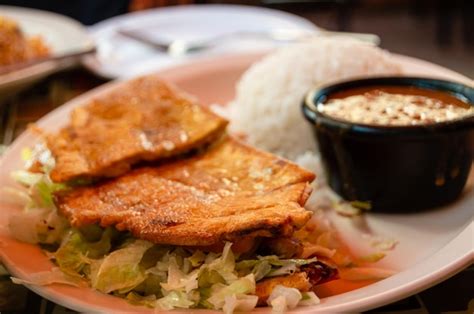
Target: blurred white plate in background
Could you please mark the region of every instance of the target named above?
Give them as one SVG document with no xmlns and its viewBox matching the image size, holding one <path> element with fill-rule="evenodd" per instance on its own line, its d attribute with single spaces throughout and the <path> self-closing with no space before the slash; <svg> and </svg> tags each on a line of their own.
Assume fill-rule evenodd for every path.
<svg viewBox="0 0 474 314">
<path fill-rule="evenodd" d="M 68 17 L 50 12 L 32 9 L 0 5 L 0 15 L 8 17 L 14 20 L 27 37 L 34 35 L 40 35 L 51 50 L 52 55 L 61 55 L 84 50 L 91 48 L 94 43 L 87 33 L 86 28 L 78 22 Z M 16 71 L 0 75 L 0 101 L 39 80 L 56 71 L 61 69 L 64 64 L 52 61 L 53 62 L 43 63 Z"/>
<path fill-rule="evenodd" d="M 119 30 L 133 30 L 150 39 L 162 42 L 170 42 L 176 39 L 194 41 L 199 41 L 239 32 L 270 32 L 275 30 L 298 31 L 314 33 L 318 32 L 318 28 L 310 21 L 292 14 L 270 9 L 256 7 L 233 5 L 187 5 L 154 9 L 118 16 L 99 23 L 89 28 L 91 36 L 95 39 L 98 50 L 97 55 L 84 58 L 84 62 L 87 68 L 99 75 L 107 78 L 128 77 L 206 57 L 263 50 L 267 50 L 279 44 L 275 41 L 252 38 L 238 38 L 227 40 L 221 45 L 183 56 L 175 57 L 159 51 L 146 44 L 119 34 Z"/>
</svg>

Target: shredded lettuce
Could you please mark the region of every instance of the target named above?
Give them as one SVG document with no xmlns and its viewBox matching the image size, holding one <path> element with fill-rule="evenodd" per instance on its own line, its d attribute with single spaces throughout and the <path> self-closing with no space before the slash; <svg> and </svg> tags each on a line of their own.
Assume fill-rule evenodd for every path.
<svg viewBox="0 0 474 314">
<path fill-rule="evenodd" d="M 92 226 L 80 229 L 71 228 L 66 219 L 58 215 L 54 200 L 54 194 L 78 184 L 89 183 L 83 182 L 61 184 L 53 183 L 48 174 L 55 165 L 51 153 L 42 145 L 32 150 L 24 150 L 21 155 L 29 168 L 38 161 L 43 172 L 39 173 L 22 170 L 13 172 L 12 176 L 24 189 L 10 188 L 6 191 L 12 202 L 24 206 L 25 212 L 13 216 L 9 222 L 10 230 L 19 239 L 26 242 L 60 245 L 56 251 L 48 254 L 58 266 L 51 271 L 39 273 L 27 280 L 13 279 L 15 283 L 44 285 L 54 283 L 80 285 L 87 281 L 95 290 L 120 296 L 133 303 L 151 307 L 158 311 L 165 311 L 180 308 L 186 309 L 200 307 L 221 310 L 227 313 L 238 311 L 250 311 L 257 305 L 258 297 L 254 295 L 256 290 L 256 282 L 268 277 L 288 275 L 294 273 L 299 266 L 315 262 L 317 258 L 305 259 L 281 259 L 276 256 L 259 256 L 255 259 L 237 261 L 231 247 L 232 243 L 226 243 L 222 253 L 205 253 L 199 250 L 190 250 L 180 247 L 155 245 L 147 241 L 135 239 L 129 235 L 119 233 L 113 228 L 104 229 L 97 226 Z M 314 293 L 301 294 L 298 290 L 277 286 L 268 301 L 277 312 L 292 308 L 299 304 L 316 304 L 319 300 Z"/>
<path fill-rule="evenodd" d="M 303 292 L 302 295 L 302 299 L 299 301 L 298 306 L 305 306 L 316 305 L 320 303 L 320 299 L 317 296 L 313 291 L 308 291 L 310 292 Z"/>
<path fill-rule="evenodd" d="M 207 253 L 197 250 L 190 250 L 179 247 L 155 245 L 147 241 L 137 240 L 128 234 L 119 233 L 113 228 L 102 229 L 96 225 L 81 229 L 70 229 L 56 251 L 49 254 L 59 267 L 54 274 L 44 274 L 33 282 L 40 284 L 46 284 L 58 282 L 73 284 L 84 279 L 96 290 L 122 297 L 134 304 L 139 304 L 154 308 L 156 312 L 180 308 L 195 308 L 200 307 L 219 310 L 229 313 L 236 311 L 250 311 L 257 305 L 258 298 L 255 294 L 257 281 L 267 277 L 284 275 L 293 273 L 299 266 L 314 262 L 317 258 L 307 259 L 281 259 L 276 256 L 260 256 L 256 259 L 237 261 L 231 249 L 232 243 L 226 243 L 222 253 Z M 282 297 L 277 291 L 272 304 L 276 310 L 291 308 L 302 299 L 301 304 L 314 304 L 318 300 L 316 296 L 303 294 L 296 302 L 293 294 L 285 289 Z"/>
<path fill-rule="evenodd" d="M 235 257 L 231 249 L 232 243 L 228 242 L 225 245 L 221 256 L 215 258 L 211 255 L 213 257 L 205 261 L 205 267 L 210 270 L 214 270 L 218 272 L 220 276 L 224 279 L 226 283 L 230 283 L 238 279 L 238 277 L 235 272 Z"/>
<path fill-rule="evenodd" d="M 20 213 L 16 213 L 11 216 L 8 225 L 11 234 L 17 239 L 21 241 L 34 244 L 39 243 L 50 244 L 59 243 L 69 227 L 67 220 L 63 217 L 59 216 L 56 212 L 49 209 L 40 208 L 38 209 L 32 210 Z"/>
<path fill-rule="evenodd" d="M 49 170 L 52 168 L 44 166 L 45 173 L 36 173 L 25 170 L 19 170 L 11 173 L 12 178 L 24 188 L 9 188 L 3 191 L 8 193 L 9 199 L 17 202 L 24 206 L 24 212 L 12 216 L 9 222 L 9 228 L 12 235 L 19 240 L 30 243 L 56 244 L 60 242 L 69 226 L 66 219 L 58 215 L 54 202 L 53 195 L 57 192 L 67 188 L 66 184 L 60 184 L 52 182 L 49 176 Z M 37 151 L 25 150 L 22 154 L 23 158 L 28 159 L 27 163 L 33 163 L 32 158 L 38 155 L 41 159 L 40 162 L 50 165 L 55 163 L 50 153 L 46 153 L 42 150 Z"/>
<path fill-rule="evenodd" d="M 27 187 L 29 187 L 33 186 L 43 179 L 41 178 L 45 175 L 41 173 L 33 173 L 26 170 L 16 170 L 18 171 L 14 171 L 11 173 L 11 177 L 17 182 Z"/>
<path fill-rule="evenodd" d="M 157 275 L 148 273 L 145 280 L 136 287 L 133 290 L 133 292 L 139 293 L 144 296 L 148 296 L 153 295 L 157 298 L 161 297 L 163 296 L 163 292 L 161 287 L 161 283 L 166 282 L 167 278 L 166 277 L 166 273 L 165 273 L 161 275 Z"/>
<path fill-rule="evenodd" d="M 155 307 L 156 303 L 157 300 L 155 295 L 154 294 L 150 294 L 145 296 L 143 296 L 133 291 L 130 291 L 125 297 L 125 299 L 129 301 L 130 303 L 138 305 L 144 305 L 152 308 Z"/>
<path fill-rule="evenodd" d="M 168 270 L 168 279 L 166 283 L 161 284 L 162 288 L 167 291 L 179 290 L 183 290 L 187 293 L 193 290 L 198 288 L 198 274 L 199 270 L 195 270 L 189 274 L 187 274 L 181 270 L 174 256 L 170 258 Z"/>
<path fill-rule="evenodd" d="M 268 274 L 267 277 L 273 277 L 289 275 L 294 274 L 297 268 L 296 264 L 297 263 L 289 262 L 287 263 L 281 267 L 276 269 L 272 269 Z"/>
<path fill-rule="evenodd" d="M 272 313 L 282 314 L 286 312 L 288 308 L 287 302 L 285 297 L 283 296 L 279 296 L 272 299 L 271 302 L 268 302 L 266 303 L 272 307 Z"/>
<path fill-rule="evenodd" d="M 128 292 L 145 280 L 146 276 L 144 270 L 138 265 L 145 252 L 154 244 L 147 241 L 141 240 L 136 240 L 125 247 L 112 252 L 102 259 L 95 261 L 91 264 L 91 272 L 90 276 L 92 287 L 95 289 L 105 293 L 109 293 L 115 291 L 122 293 Z"/>
<path fill-rule="evenodd" d="M 204 308 L 222 310 L 226 313 L 237 311 L 250 311 L 256 307 L 259 298 L 255 295 L 257 281 L 270 277 L 293 274 L 300 266 L 315 262 L 317 258 L 301 259 L 282 259 L 277 256 L 260 256 L 241 260 L 232 252 L 232 243 L 225 243 L 222 253 L 207 252 L 168 245 L 158 245 L 147 241 L 135 239 L 129 234 L 118 232 L 113 226 L 105 229 L 96 225 L 80 228 L 71 228 L 67 220 L 58 214 L 54 201 L 55 193 L 87 182 L 71 182 L 66 185 L 52 182 L 48 174 L 55 165 L 51 154 L 43 145 L 32 150 L 23 150 L 22 155 L 28 167 L 40 165 L 41 174 L 24 170 L 12 172 L 12 177 L 21 185 L 22 189 L 10 188 L 6 190 L 12 202 L 24 206 L 25 210 L 21 214 L 13 215 L 9 223 L 11 232 L 19 239 L 26 242 L 48 244 L 57 250 L 46 253 L 58 265 L 52 271 L 39 273 L 25 280 L 13 278 L 15 283 L 44 285 L 55 283 L 81 285 L 87 282 L 96 290 L 124 298 L 130 302 L 154 308 L 157 312 L 175 309 Z M 296 289 L 277 286 L 272 293 L 268 301 L 276 312 L 282 312 L 299 304 L 303 305 L 316 304 L 320 301 L 313 292 L 301 293 Z"/>
<path fill-rule="evenodd" d="M 295 308 L 303 297 L 301 293 L 298 289 L 286 287 L 281 285 L 277 285 L 272 292 L 268 298 L 267 303 L 272 306 L 272 313 L 285 313 L 289 309 Z"/>
<path fill-rule="evenodd" d="M 13 171 L 11 175 L 14 180 L 28 188 L 28 193 L 31 199 L 31 203 L 30 207 L 39 208 L 50 208 L 54 209 L 53 194 L 58 191 L 66 189 L 67 185 L 60 183 L 53 183 L 49 177 L 49 175 L 44 173 L 34 173 L 24 170 L 19 170 L 17 171 Z"/>
<path fill-rule="evenodd" d="M 100 238 L 97 242 L 91 242 L 87 241 L 84 235 L 78 229 L 71 229 L 63 240 L 61 245 L 57 251 L 53 255 L 53 256 L 61 270 L 66 273 L 72 275 L 78 275 L 89 262 L 88 258 L 94 258 L 96 259 L 104 256 L 110 251 L 112 238 L 116 232 L 113 228 L 107 228 L 102 234 Z"/>
<path fill-rule="evenodd" d="M 203 264 L 205 260 L 206 256 L 206 254 L 199 250 L 196 250 L 193 254 L 193 255 L 188 258 L 189 262 L 190 262 L 192 267 L 197 267 Z"/>
<path fill-rule="evenodd" d="M 230 314 L 236 312 L 236 311 L 241 312 L 249 312 L 253 310 L 256 306 L 258 301 L 258 296 L 252 295 L 238 294 L 240 295 L 236 295 L 226 296 L 225 299 L 224 305 L 222 309 L 225 314 Z"/>
<path fill-rule="evenodd" d="M 16 239 L 26 243 L 30 243 L 34 244 L 39 243 L 39 229 L 41 229 L 41 225 L 48 213 L 48 210 L 38 210 L 36 211 L 24 212 L 12 215 L 9 220 L 8 225 L 10 232 Z"/>
<path fill-rule="evenodd" d="M 42 172 L 49 173 L 53 169 L 55 164 L 55 160 L 52 155 L 51 151 L 50 151 L 43 142 L 34 146 L 33 149 L 26 147 L 21 152 L 21 157 L 25 164 L 25 169 L 29 169 L 31 167 L 37 162 L 41 165 Z"/>
<path fill-rule="evenodd" d="M 288 275 L 292 274 L 296 271 L 297 267 L 318 261 L 316 258 L 304 259 L 281 259 L 274 255 L 269 256 L 259 256 L 257 260 L 245 260 L 241 261 L 236 264 L 236 269 L 242 274 L 253 273 L 257 281 L 267 277 L 271 277 Z"/>
<path fill-rule="evenodd" d="M 239 278 L 229 285 L 227 286 L 219 283 L 215 284 L 211 288 L 211 296 L 206 300 L 213 305 L 215 309 L 222 309 L 225 303 L 225 297 L 227 296 L 243 294 L 251 294 L 255 293 L 256 285 L 254 274 L 250 274 L 242 278 Z"/>
<path fill-rule="evenodd" d="M 219 283 L 225 284 L 226 282 L 224 278 L 215 270 L 209 269 L 205 266 L 200 272 L 198 278 L 198 286 L 201 288 L 209 288 L 213 285 Z"/>
<path fill-rule="evenodd" d="M 272 270 L 272 265 L 266 260 L 262 260 L 262 261 L 256 264 L 252 270 L 252 272 L 255 276 L 255 280 L 257 281 L 262 279 L 268 275 Z"/>
<path fill-rule="evenodd" d="M 166 310 L 178 307 L 184 308 L 200 306 L 215 309 L 222 309 L 225 305 L 227 310 L 233 308 L 254 308 L 257 301 L 253 298 L 249 299 L 245 295 L 254 293 L 256 285 L 255 277 L 252 273 L 239 278 L 235 266 L 235 257 L 231 249 L 231 243 L 226 243 L 223 250 L 222 254 L 211 253 L 205 254 L 199 250 L 187 255 L 182 252 L 167 252 L 155 266 L 147 270 L 148 273 L 159 274 L 166 272 L 167 281 L 161 284 L 164 296 L 157 301 L 156 310 Z M 230 299 L 225 297 L 236 297 Z"/>
<path fill-rule="evenodd" d="M 166 311 L 171 310 L 177 308 L 189 308 L 195 304 L 194 302 L 189 299 L 189 295 L 185 293 L 177 291 L 172 291 L 164 297 L 157 300 L 155 306 L 155 311 Z"/>
</svg>

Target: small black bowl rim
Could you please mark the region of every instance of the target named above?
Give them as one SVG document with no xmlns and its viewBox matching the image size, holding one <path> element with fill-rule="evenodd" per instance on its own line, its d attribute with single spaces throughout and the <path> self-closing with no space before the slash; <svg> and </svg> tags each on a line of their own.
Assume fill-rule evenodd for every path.
<svg viewBox="0 0 474 314">
<path fill-rule="evenodd" d="M 405 76 L 374 76 L 374 77 L 354 79 L 342 81 L 335 83 L 322 85 L 309 92 L 303 102 L 303 113 L 306 119 L 313 124 L 320 123 L 330 127 L 342 129 L 349 133 L 353 132 L 374 135 L 384 134 L 403 135 L 411 135 L 415 136 L 420 135 L 433 134 L 433 132 L 456 131 L 466 129 L 470 129 L 474 127 L 474 116 L 471 115 L 458 119 L 429 124 L 395 126 L 383 125 L 375 125 L 356 123 L 331 117 L 323 113 L 318 111 L 316 106 L 327 98 L 327 96 L 334 92 L 346 89 L 365 86 L 409 86 L 446 92 L 474 106 L 474 88 L 461 83 L 434 78 Z"/>
</svg>

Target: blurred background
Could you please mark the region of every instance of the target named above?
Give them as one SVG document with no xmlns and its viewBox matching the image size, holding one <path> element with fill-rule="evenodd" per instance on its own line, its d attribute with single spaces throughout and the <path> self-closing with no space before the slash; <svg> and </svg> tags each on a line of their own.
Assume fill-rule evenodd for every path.
<svg viewBox="0 0 474 314">
<path fill-rule="evenodd" d="M 243 4 L 277 9 L 293 13 L 306 18 L 321 27 L 331 30 L 374 33 L 382 38 L 381 46 L 393 52 L 419 57 L 442 65 L 470 77 L 474 77 L 474 1 L 470 0 L 258 0 L 226 1 L 176 0 L 40 0 L 1 0 L 0 4 L 22 6 L 52 11 L 67 15 L 86 25 L 90 25 L 119 14 L 159 7 L 192 4 L 214 3 Z"/>
</svg>

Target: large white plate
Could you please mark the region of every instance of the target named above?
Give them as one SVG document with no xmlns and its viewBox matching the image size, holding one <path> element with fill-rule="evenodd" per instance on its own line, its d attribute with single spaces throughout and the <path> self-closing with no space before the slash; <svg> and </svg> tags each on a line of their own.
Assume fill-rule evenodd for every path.
<svg viewBox="0 0 474 314">
<path fill-rule="evenodd" d="M 295 312 L 350 312 L 366 310 L 392 302 L 431 286 L 461 270 L 474 261 L 473 242 L 474 224 L 472 220 L 474 204 L 474 170 L 471 174 L 471 180 L 461 198 L 450 206 L 416 214 L 374 214 L 366 215 L 364 221 L 357 220 L 331 215 L 331 218 L 353 253 L 360 254 L 369 249 L 363 234 L 369 232 L 382 236 L 394 238 L 400 242 L 397 248 L 382 261 L 379 266 L 392 268 L 400 271 L 392 277 L 352 291 L 324 298 L 319 306 L 297 308 Z M 196 95 L 205 103 L 225 103 L 233 97 L 235 83 L 248 66 L 261 56 L 255 55 L 245 55 L 220 58 L 179 67 L 157 74 Z M 16 276 L 27 280 L 32 273 L 50 269 L 52 265 L 37 246 L 21 243 L 11 238 L 7 226 L 8 216 L 21 209 L 0 201 L 0 255 L 5 266 Z M 121 299 L 99 293 L 87 288 L 78 288 L 61 285 L 52 285 L 47 287 L 29 286 L 35 292 L 64 306 L 78 311 L 97 312 L 137 311 L 146 312 L 152 310 L 131 305 Z M 10 171 L 21 167 L 20 152 L 23 147 L 32 145 L 39 140 L 30 132 L 25 132 L 13 143 L 0 162 L 0 187 L 14 184 L 9 176 Z M 54 130 L 67 122 L 69 112 L 75 107 L 108 90 L 121 82 L 113 82 L 85 94 L 71 101 L 49 114 L 38 122 L 39 126 L 47 130 Z M 417 74 L 426 76 L 441 77 L 472 83 L 469 79 L 441 67 L 416 59 L 399 56 L 397 58 L 407 74 Z M 318 290 L 322 294 L 330 294 L 331 286 Z M 313 140 L 309 134 L 307 140 Z M 269 309 L 258 309 L 262 312 Z"/>
<path fill-rule="evenodd" d="M 39 10 L 8 6 L 0 6 L 0 15 L 9 17 L 13 19 L 19 24 L 20 28 L 27 36 L 40 35 L 51 50 L 52 55 L 61 55 L 73 52 L 83 51 L 93 46 L 93 42 L 85 28 L 78 22 L 68 17 L 53 13 Z M 12 94 L 42 78 L 58 70 L 59 62 L 48 62 L 19 71 L 0 75 L 0 99 L 4 98 Z"/>
<path fill-rule="evenodd" d="M 196 41 L 208 39 L 220 35 L 243 31 L 264 32 L 275 30 L 286 30 L 312 32 L 317 32 L 317 27 L 306 19 L 287 13 L 275 10 L 248 6 L 232 5 L 188 5 L 181 6 L 161 8 L 126 14 L 103 21 L 89 28 L 90 33 L 97 43 L 98 47 L 98 54 L 84 59 L 86 67 L 97 74 L 107 78 L 128 77 L 179 64 L 204 57 L 226 54 L 267 49 L 274 47 L 276 43 L 267 40 L 245 39 L 239 39 L 229 40 L 213 48 L 180 57 L 174 57 L 154 49 L 144 44 L 125 37 L 116 32 L 121 29 L 129 29 L 138 30 L 145 36 L 164 42 L 179 39 Z"/>
</svg>

